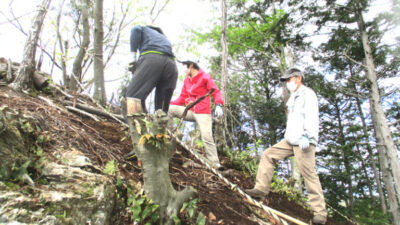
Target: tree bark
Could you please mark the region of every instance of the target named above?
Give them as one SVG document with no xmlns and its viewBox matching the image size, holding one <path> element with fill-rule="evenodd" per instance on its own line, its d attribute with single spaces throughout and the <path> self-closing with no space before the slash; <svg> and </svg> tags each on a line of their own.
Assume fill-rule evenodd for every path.
<svg viewBox="0 0 400 225">
<path fill-rule="evenodd" d="M 388 125 L 386 116 L 383 110 L 380 100 L 380 95 L 372 52 L 369 42 L 369 38 L 365 26 L 361 11 L 357 11 L 357 22 L 364 51 L 365 57 L 366 75 L 370 85 L 369 90 L 369 100 L 371 113 L 377 144 L 377 148 L 379 152 L 380 164 L 382 170 L 384 183 L 388 194 L 390 211 L 393 218 L 393 224 L 400 224 L 400 209 L 399 205 L 400 199 L 400 165 L 396 145 L 395 145 Z"/>
<path fill-rule="evenodd" d="M 154 116 L 141 114 L 128 114 L 128 122 L 130 129 L 130 133 L 135 152 L 142 163 L 144 186 L 144 190 L 147 196 L 154 201 L 155 204 L 159 205 L 159 224 L 173 224 L 173 215 L 178 215 L 179 211 L 183 204 L 195 195 L 196 191 L 190 186 L 179 192 L 174 189 L 171 182 L 169 172 L 169 163 L 177 145 L 176 140 L 168 140 L 166 128 L 171 128 L 173 123 L 172 118 L 168 117 L 162 110 L 157 110 Z"/>
<path fill-rule="evenodd" d="M 226 0 L 221 0 L 221 8 L 222 12 L 221 19 L 221 42 L 222 48 L 221 73 L 222 82 L 221 86 L 221 90 L 224 102 L 225 101 L 227 101 L 227 94 L 226 96 L 227 90 L 227 65 L 228 51 L 226 34 L 227 32 L 227 17 Z"/>
<path fill-rule="evenodd" d="M 64 4 L 65 0 L 63 0 L 61 3 L 58 13 L 56 21 L 57 38 L 59 46 L 61 52 L 61 56 L 60 58 L 61 62 L 61 66 L 63 78 L 63 82 L 64 86 L 68 87 L 68 78 L 66 65 L 66 61 L 68 49 L 68 41 L 63 42 L 63 38 L 60 31 L 60 26 L 63 9 Z"/>
<path fill-rule="evenodd" d="M 227 70 L 227 66 L 228 50 L 226 34 L 227 32 L 227 15 L 226 0 L 221 0 L 221 44 L 222 48 L 221 67 L 221 92 L 224 103 L 226 104 L 227 100 L 227 80 L 228 75 Z M 222 130 L 222 134 L 224 138 L 222 139 L 223 141 L 222 145 L 227 146 L 226 137 L 227 137 L 225 131 L 228 131 L 227 127 L 227 116 L 226 109 L 225 107 L 223 108 L 224 112 L 222 122 L 225 129 Z"/>
<path fill-rule="evenodd" d="M 385 197 L 382 187 L 378 169 L 377 168 L 372 148 L 368 140 L 369 140 L 369 136 L 365 119 L 361 105 L 361 100 L 357 97 L 355 98 L 359 116 L 361 118 L 363 133 L 367 142 L 367 147 L 366 147 L 369 154 L 369 159 L 374 175 L 374 177 L 379 195 L 381 204 L 381 208 L 384 213 L 388 212 L 387 211 Z M 353 84 L 353 87 L 355 91 L 356 89 L 355 84 Z"/>
<path fill-rule="evenodd" d="M 10 85 L 13 89 L 18 90 L 27 90 L 33 88 L 33 76 L 35 71 L 35 67 L 36 63 L 35 64 L 36 50 L 37 46 L 40 36 L 41 31 L 47 11 L 50 5 L 51 0 L 43 0 L 40 6 L 38 6 L 38 12 L 34 19 L 32 28 L 28 36 L 28 38 L 25 44 L 24 51 L 23 59 L 20 70 L 19 70 L 15 79 Z"/>
<path fill-rule="evenodd" d="M 94 20 L 95 27 L 94 32 L 94 53 L 95 51 L 94 60 L 94 94 L 93 98 L 97 101 L 103 106 L 106 102 L 106 96 L 104 80 L 103 52 L 103 38 L 104 34 L 103 27 L 103 0 L 95 0 L 95 5 L 94 9 L 95 13 Z"/>
<path fill-rule="evenodd" d="M 78 86 L 77 82 L 82 82 L 82 64 L 88 48 L 90 43 L 90 33 L 89 18 L 89 14 L 88 10 L 89 8 L 89 4 L 88 0 L 81 0 L 80 2 L 79 11 L 81 12 L 82 18 L 82 32 L 83 30 L 82 37 L 83 39 L 77 55 L 73 63 L 72 73 L 71 76 L 72 76 L 69 82 L 69 88 L 74 91 L 77 91 L 79 86 Z"/>
</svg>

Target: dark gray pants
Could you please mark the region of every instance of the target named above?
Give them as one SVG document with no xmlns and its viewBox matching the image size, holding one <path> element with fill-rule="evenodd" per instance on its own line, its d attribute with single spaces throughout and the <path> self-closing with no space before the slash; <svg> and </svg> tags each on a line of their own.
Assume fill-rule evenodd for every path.
<svg viewBox="0 0 400 225">
<path fill-rule="evenodd" d="M 178 72 L 176 64 L 172 57 L 155 53 L 150 53 L 140 57 L 137 63 L 136 69 L 128 86 L 126 96 L 127 97 L 137 98 L 141 100 L 143 109 L 146 112 L 145 102 L 146 98 L 154 88 L 156 88 L 155 97 L 155 110 L 161 109 L 165 112 L 168 112 L 169 104 L 174 90 L 176 86 Z"/>
</svg>

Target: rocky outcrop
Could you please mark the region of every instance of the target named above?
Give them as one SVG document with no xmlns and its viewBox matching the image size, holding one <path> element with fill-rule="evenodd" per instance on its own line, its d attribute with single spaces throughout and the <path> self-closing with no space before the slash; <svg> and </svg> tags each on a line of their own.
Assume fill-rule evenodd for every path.
<svg viewBox="0 0 400 225">
<path fill-rule="evenodd" d="M 42 185 L 35 188 L 27 187 L 21 187 L 13 185 L 9 182 L 0 182 L 0 224 L 94 224 L 98 225 L 109 224 L 116 201 L 116 188 L 113 183 L 112 179 L 107 176 L 86 171 L 80 168 L 63 165 L 55 163 L 50 163 L 43 168 L 43 176 L 48 180 L 48 184 Z"/>
<path fill-rule="evenodd" d="M 59 224 L 88 224 L 97 225 L 110 224 L 117 197 L 117 191 L 112 177 L 102 173 L 100 169 L 93 165 L 90 160 L 77 150 L 65 150 L 52 153 L 52 157 L 46 157 L 44 153 L 34 146 L 33 142 L 38 140 L 33 134 L 37 127 L 45 128 L 45 122 L 40 119 L 26 113 L 22 114 L 3 107 L 0 111 L 1 124 L 0 147 L 0 224 L 44 224 L 48 225 Z"/>
</svg>

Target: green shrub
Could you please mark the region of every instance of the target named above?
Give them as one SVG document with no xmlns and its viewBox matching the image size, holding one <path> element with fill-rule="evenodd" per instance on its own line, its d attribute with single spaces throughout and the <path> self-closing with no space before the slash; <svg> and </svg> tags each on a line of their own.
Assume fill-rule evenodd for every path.
<svg viewBox="0 0 400 225">
<path fill-rule="evenodd" d="M 182 217 L 187 220 L 188 223 L 194 225 L 205 225 L 206 223 L 206 218 L 201 211 L 197 213 L 198 209 L 197 204 L 198 198 L 195 198 L 189 202 L 185 202 L 182 207 L 180 211 L 181 217 Z M 181 222 L 177 215 L 173 215 L 173 218 L 175 225 L 181 225 Z"/>
<path fill-rule="evenodd" d="M 127 199 L 127 204 L 132 214 L 132 221 L 133 221 L 140 224 L 149 225 L 156 224 L 158 220 L 159 220 L 157 211 L 159 207 L 159 205 L 154 204 L 150 199 L 140 193 L 136 193 L 138 194 L 132 195 Z M 128 189 L 128 193 L 132 193 L 132 191 Z"/>
</svg>

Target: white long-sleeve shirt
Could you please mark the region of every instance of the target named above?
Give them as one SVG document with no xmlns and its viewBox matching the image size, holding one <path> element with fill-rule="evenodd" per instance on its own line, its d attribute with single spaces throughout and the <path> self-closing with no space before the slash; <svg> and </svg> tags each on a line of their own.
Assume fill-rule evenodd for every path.
<svg viewBox="0 0 400 225">
<path fill-rule="evenodd" d="M 319 125 L 319 113 L 317 96 L 313 90 L 303 85 L 301 85 L 297 91 L 291 94 L 287 103 L 288 111 L 288 117 L 287 121 L 286 130 L 284 137 L 287 142 L 292 145 L 298 145 L 301 138 L 304 136 L 308 138 L 312 144 L 317 145 L 318 141 Z"/>
</svg>

